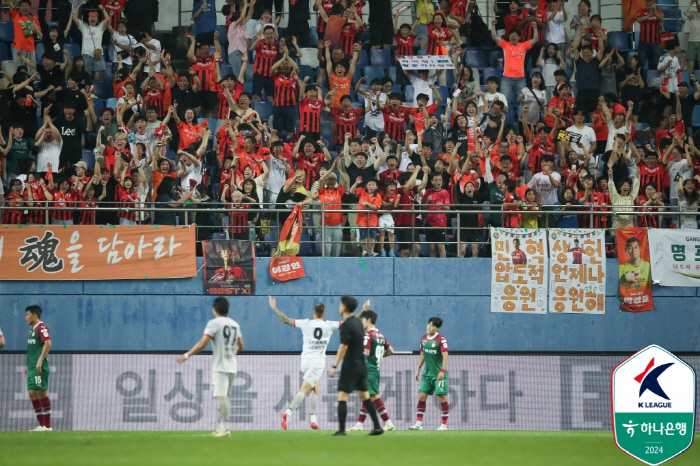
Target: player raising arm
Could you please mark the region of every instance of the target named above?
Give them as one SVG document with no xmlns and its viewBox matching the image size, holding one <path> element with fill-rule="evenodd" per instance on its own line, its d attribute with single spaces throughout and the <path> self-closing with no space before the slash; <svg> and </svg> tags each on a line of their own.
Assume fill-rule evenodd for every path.
<svg viewBox="0 0 700 466">
<path fill-rule="evenodd" d="M 384 430 L 389 431 L 394 430 L 395 427 L 390 419 L 383 402 L 379 396 L 380 364 L 383 357 L 389 356 L 394 354 L 393 349 L 382 333 L 376 328 L 377 314 L 373 311 L 369 309 L 370 305 L 369 300 L 364 303 L 363 310 L 359 315 L 365 331 L 364 345 L 367 362 L 368 372 L 368 389 L 370 397 L 376 408 L 378 414 L 385 423 Z M 366 411 L 364 405 L 362 405 L 359 417 L 358 422 L 350 431 L 362 431 L 366 416 Z"/>
<path fill-rule="evenodd" d="M 431 317 L 428 322 L 426 335 L 421 338 L 421 349 L 418 367 L 416 373 L 416 381 L 420 380 L 419 397 L 417 408 L 417 422 L 408 430 L 423 430 L 422 422 L 426 407 L 427 396 L 435 393 L 441 403 L 442 415 L 441 426 L 436 430 L 447 430 L 447 422 L 449 414 L 449 405 L 447 401 L 448 383 L 446 370 L 448 359 L 448 345 L 444 336 L 438 333 L 443 321 L 436 317 Z M 425 368 L 422 378 L 420 378 L 420 370 L 425 361 Z"/>
<path fill-rule="evenodd" d="M 332 333 L 340 328 L 341 323 L 337 321 L 324 321 L 325 313 L 325 306 L 321 303 L 314 305 L 313 319 L 304 319 L 298 320 L 289 318 L 276 307 L 276 299 L 269 295 L 269 305 L 282 323 L 299 328 L 303 335 L 303 348 L 301 358 L 301 370 L 304 374 L 302 385 L 285 412 L 281 414 L 283 430 L 287 430 L 288 422 L 293 411 L 300 406 L 307 394 L 311 392 L 309 396 L 310 418 L 310 427 L 315 430 L 319 429 L 316 416 L 317 398 L 319 390 L 318 382 L 325 368 L 326 350 Z"/>
<path fill-rule="evenodd" d="M 214 300 L 213 307 L 214 318 L 207 323 L 203 336 L 192 348 L 177 359 L 177 363 L 183 363 L 192 355 L 200 353 L 211 340 L 213 349 L 212 383 L 214 388 L 213 394 L 217 401 L 220 427 L 212 434 L 216 437 L 231 436 L 228 427 L 228 420 L 231 409 L 229 396 L 232 385 L 237 372 L 237 362 L 236 355 L 243 350 L 244 344 L 239 323 L 228 317 L 229 309 L 229 301 L 223 297 L 219 297 Z"/>
<path fill-rule="evenodd" d="M 42 311 L 41 306 L 33 305 L 26 308 L 25 315 L 25 320 L 31 328 L 28 339 L 27 352 L 27 365 L 25 372 L 29 397 L 32 403 L 39 425 L 31 431 L 52 431 L 50 416 L 51 410 L 51 405 L 48 395 L 48 388 L 50 368 L 47 356 L 51 348 L 52 344 L 48 328 L 40 319 Z"/>
</svg>

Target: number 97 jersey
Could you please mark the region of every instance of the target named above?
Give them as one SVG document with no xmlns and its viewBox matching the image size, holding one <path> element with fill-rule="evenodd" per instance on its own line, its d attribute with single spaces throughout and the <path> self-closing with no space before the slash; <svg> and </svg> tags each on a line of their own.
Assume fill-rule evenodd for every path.
<svg viewBox="0 0 700 466">
<path fill-rule="evenodd" d="M 390 347 L 389 343 L 381 332 L 378 329 L 374 328 L 365 333 L 364 342 L 364 346 L 365 350 L 369 350 L 369 355 L 367 358 L 368 370 L 379 370 L 382 358 L 386 350 Z"/>
<path fill-rule="evenodd" d="M 204 334 L 212 340 L 213 354 L 213 372 L 237 373 L 237 363 L 236 356 L 238 348 L 238 339 L 242 336 L 239 324 L 234 320 L 228 317 L 221 316 L 209 321 L 205 329 Z"/>
<path fill-rule="evenodd" d="M 298 320 L 294 319 L 294 327 L 301 329 L 303 336 L 303 342 L 302 359 L 306 359 L 325 358 L 326 354 L 326 350 L 333 332 L 340 328 L 342 322 L 334 321 L 328 321 L 317 319 L 302 319 Z"/>
</svg>

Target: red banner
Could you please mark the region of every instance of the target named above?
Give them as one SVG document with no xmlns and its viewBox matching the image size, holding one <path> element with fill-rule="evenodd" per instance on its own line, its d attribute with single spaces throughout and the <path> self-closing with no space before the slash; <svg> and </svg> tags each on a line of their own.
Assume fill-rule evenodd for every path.
<svg viewBox="0 0 700 466">
<path fill-rule="evenodd" d="M 278 256 L 272 258 L 270 262 L 270 274 L 274 281 L 278 281 L 278 282 L 301 278 L 305 276 L 305 272 L 302 260 L 300 257 L 286 257 Z"/>
<path fill-rule="evenodd" d="M 618 273 L 620 294 L 621 310 L 636 312 L 652 310 L 654 307 L 653 303 L 650 258 L 648 243 L 647 232 L 646 228 L 619 228 L 616 234 L 619 269 Z"/>
<path fill-rule="evenodd" d="M 96 280 L 180 278 L 196 276 L 195 229 L 190 227 L 154 226 L 73 226 L 39 225 L 35 226 L 5 225 L 0 228 L 0 280 Z"/>
</svg>

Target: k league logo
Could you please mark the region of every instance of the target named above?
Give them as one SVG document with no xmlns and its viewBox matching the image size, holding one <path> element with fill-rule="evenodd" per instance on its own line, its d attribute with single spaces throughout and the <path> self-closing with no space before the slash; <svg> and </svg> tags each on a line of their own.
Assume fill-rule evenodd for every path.
<svg viewBox="0 0 700 466">
<path fill-rule="evenodd" d="M 633 457 L 649 465 L 658 465 L 680 454 L 689 448 L 693 439 L 695 414 L 696 377 L 694 370 L 682 360 L 659 346 L 651 345 L 635 354 L 618 365 L 612 373 L 612 394 L 613 428 L 616 444 L 623 451 Z"/>
</svg>

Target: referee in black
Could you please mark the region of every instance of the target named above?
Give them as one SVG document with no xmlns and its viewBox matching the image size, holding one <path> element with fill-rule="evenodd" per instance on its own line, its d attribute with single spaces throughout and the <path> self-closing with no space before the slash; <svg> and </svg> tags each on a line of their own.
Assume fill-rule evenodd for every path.
<svg viewBox="0 0 700 466">
<path fill-rule="evenodd" d="M 369 435 L 380 435 L 384 432 L 379 423 L 376 410 L 368 392 L 367 375 L 368 374 L 363 343 L 365 331 L 359 318 L 355 317 L 354 312 L 359 304 L 355 298 L 348 296 L 342 296 L 339 311 L 344 320 L 340 328 L 340 345 L 335 362 L 328 375 L 332 378 L 342 358 L 344 360 L 338 384 L 338 410 L 339 430 L 333 435 L 340 436 L 346 435 L 345 426 L 347 411 L 347 402 L 348 396 L 352 391 L 356 390 L 374 424 L 374 428 Z"/>
</svg>

